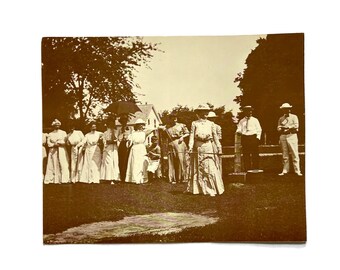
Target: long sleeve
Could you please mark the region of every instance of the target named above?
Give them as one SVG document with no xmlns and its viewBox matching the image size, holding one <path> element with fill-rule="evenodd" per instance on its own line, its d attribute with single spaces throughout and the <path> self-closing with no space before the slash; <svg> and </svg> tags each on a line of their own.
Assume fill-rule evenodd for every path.
<svg viewBox="0 0 340 270">
<path fill-rule="evenodd" d="M 188 129 L 185 124 L 182 124 L 182 133 L 183 133 L 182 137 L 184 138 L 190 135 L 190 133 Z"/>
<path fill-rule="evenodd" d="M 282 122 L 281 118 L 283 117 L 280 117 L 278 121 L 278 123 L 277 130 L 280 131 L 282 130 L 281 122 Z"/>
<path fill-rule="evenodd" d="M 194 143 L 194 138 L 196 127 L 195 128 L 195 124 L 196 123 L 192 122 L 190 134 L 189 141 L 189 149 L 193 149 Z"/>
<path fill-rule="evenodd" d="M 79 131 L 79 134 L 81 141 L 83 140 L 85 136 L 84 135 L 82 131 Z"/>
<path fill-rule="evenodd" d="M 222 138 L 222 130 L 221 126 L 220 126 L 216 124 L 215 123 L 216 128 L 216 132 L 219 139 L 220 141 Z"/>
<path fill-rule="evenodd" d="M 61 131 L 60 135 L 60 139 L 57 140 L 58 144 L 63 146 L 64 145 L 66 144 L 67 140 L 67 135 L 65 131 Z"/>
<path fill-rule="evenodd" d="M 299 127 L 299 121 L 297 116 L 295 114 L 293 118 L 292 116 L 292 124 L 290 128 L 293 128 L 298 129 Z"/>
<path fill-rule="evenodd" d="M 222 152 L 222 148 L 217 134 L 216 129 L 216 125 L 214 124 L 212 124 L 212 134 L 213 140 L 216 145 L 218 149 L 218 152 L 222 153 L 220 152 Z"/>
<path fill-rule="evenodd" d="M 43 133 L 42 140 L 42 144 L 44 147 L 47 143 L 47 135 Z"/>
<path fill-rule="evenodd" d="M 86 134 L 80 143 L 78 143 L 77 147 L 82 147 L 86 144 L 87 140 Z"/>
<path fill-rule="evenodd" d="M 103 144 L 105 148 L 107 146 L 107 142 L 106 135 L 108 133 L 104 132 L 102 138 Z"/>
<path fill-rule="evenodd" d="M 237 128 L 236 133 L 242 133 L 242 123 L 243 119 L 241 119 L 237 125 Z"/>
<path fill-rule="evenodd" d="M 48 136 L 47 139 L 47 143 L 48 147 L 52 148 L 53 146 L 54 148 L 55 142 L 51 140 L 51 136 Z"/>
<path fill-rule="evenodd" d="M 259 141 L 261 139 L 262 129 L 260 123 L 258 119 L 256 119 L 256 136 Z"/>
</svg>

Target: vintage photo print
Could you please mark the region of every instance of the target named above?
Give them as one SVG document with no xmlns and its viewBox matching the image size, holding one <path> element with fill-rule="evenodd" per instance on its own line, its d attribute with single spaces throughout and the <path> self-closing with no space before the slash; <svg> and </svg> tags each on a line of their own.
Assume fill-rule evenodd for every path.
<svg viewBox="0 0 340 270">
<path fill-rule="evenodd" d="M 230 242 L 304 243 L 306 239 L 305 182 L 305 115 L 304 80 L 304 33 L 281 33 L 237 36 L 187 36 L 44 37 L 41 42 L 42 92 L 42 136 L 43 244 L 51 244 Z"/>
</svg>

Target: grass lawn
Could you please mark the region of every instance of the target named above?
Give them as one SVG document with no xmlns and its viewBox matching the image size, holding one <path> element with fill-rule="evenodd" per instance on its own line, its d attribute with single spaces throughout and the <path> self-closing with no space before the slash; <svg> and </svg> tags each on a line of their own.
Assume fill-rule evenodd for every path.
<svg viewBox="0 0 340 270">
<path fill-rule="evenodd" d="M 173 185 L 165 181 L 152 182 L 146 185 L 138 185 L 122 183 L 114 185 L 102 184 L 79 184 L 43 185 L 43 234 L 53 234 L 62 232 L 69 228 L 89 223 L 104 221 L 116 221 L 131 216 L 165 212 L 190 213 L 204 215 L 219 218 L 216 223 L 202 227 L 189 228 L 177 233 L 172 233 L 164 235 L 144 234 L 139 234 L 127 237 L 108 237 L 96 242 L 103 243 L 130 243 L 188 242 L 217 241 L 221 242 L 242 241 L 246 242 L 281 241 L 306 241 L 305 194 L 305 184 L 304 177 L 290 176 L 280 177 L 273 173 L 263 173 L 258 177 L 240 186 L 225 182 L 225 194 L 215 197 L 199 195 L 184 194 L 185 184 Z"/>
</svg>

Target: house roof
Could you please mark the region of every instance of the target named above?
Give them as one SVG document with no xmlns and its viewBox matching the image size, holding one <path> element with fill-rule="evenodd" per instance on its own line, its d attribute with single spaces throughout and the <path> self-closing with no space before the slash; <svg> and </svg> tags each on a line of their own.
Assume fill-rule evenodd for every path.
<svg viewBox="0 0 340 270">
<path fill-rule="evenodd" d="M 134 125 L 134 124 L 138 118 L 142 119 L 146 122 L 152 110 L 153 110 L 159 122 L 162 123 L 160 117 L 156 111 L 153 104 L 145 104 L 143 105 L 137 104 L 141 111 L 136 112 L 129 120 L 128 125 Z M 117 119 L 116 123 L 117 127 L 121 125 L 119 121 Z"/>
</svg>

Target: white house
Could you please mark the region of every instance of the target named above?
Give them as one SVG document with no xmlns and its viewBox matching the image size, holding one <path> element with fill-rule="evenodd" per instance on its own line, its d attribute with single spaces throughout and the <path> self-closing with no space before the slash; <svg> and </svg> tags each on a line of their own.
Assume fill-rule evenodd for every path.
<svg viewBox="0 0 340 270">
<path fill-rule="evenodd" d="M 153 104 L 142 104 L 144 105 L 137 104 L 141 111 L 136 112 L 133 116 L 133 117 L 129 119 L 128 125 L 132 130 L 134 123 L 135 123 L 137 119 L 141 118 L 142 119 L 146 122 L 145 128 L 147 129 L 158 128 L 162 123 L 161 119 L 155 108 Z M 153 135 L 157 135 L 157 131 L 154 131 L 154 133 L 149 135 L 146 140 L 146 144 L 151 144 L 151 138 Z M 118 120 L 117 122 L 116 120 L 116 126 L 120 128 L 121 125 Z"/>
</svg>

